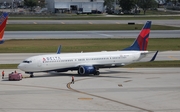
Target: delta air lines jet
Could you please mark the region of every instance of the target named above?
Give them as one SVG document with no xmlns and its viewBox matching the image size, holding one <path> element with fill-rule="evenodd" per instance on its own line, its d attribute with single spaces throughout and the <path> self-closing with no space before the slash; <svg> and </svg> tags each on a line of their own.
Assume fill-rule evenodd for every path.
<svg viewBox="0 0 180 112">
<path fill-rule="evenodd" d="M 65 72 L 71 70 L 76 70 L 78 74 L 82 75 L 89 74 L 99 75 L 100 73 L 98 70 L 101 68 L 105 68 L 120 67 L 129 64 L 137 62 L 143 58 L 149 53 L 146 49 L 147 49 L 149 33 L 150 33 L 151 21 L 147 21 L 136 40 L 134 42 L 130 47 L 126 48 L 121 51 L 109 51 L 95 52 L 75 53 L 59 53 L 55 54 L 41 55 L 30 57 L 26 59 L 21 63 L 18 66 L 18 68 L 26 73 L 32 74 L 29 76 L 33 77 L 33 73 L 36 72 L 48 72 L 52 71 L 61 72 Z M 156 58 L 157 52 L 152 59 L 151 61 L 152 61 Z"/>
<path fill-rule="evenodd" d="M 3 39 L 4 33 L 4 29 L 5 31 L 6 24 L 8 17 L 8 13 L 4 12 L 3 13 L 0 18 L 0 44 L 4 43 L 4 37 Z"/>
</svg>

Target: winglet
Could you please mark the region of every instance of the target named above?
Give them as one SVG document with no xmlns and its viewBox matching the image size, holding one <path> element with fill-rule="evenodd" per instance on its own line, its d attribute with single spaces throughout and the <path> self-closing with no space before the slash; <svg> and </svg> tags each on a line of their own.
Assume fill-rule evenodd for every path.
<svg viewBox="0 0 180 112">
<path fill-rule="evenodd" d="M 58 48 L 56 53 L 59 54 L 61 53 L 61 44 Z"/>
<path fill-rule="evenodd" d="M 141 51 L 145 51 L 147 48 L 149 35 L 150 33 L 151 21 L 147 21 L 145 25 L 144 26 L 136 39 L 133 44 L 129 47 L 124 49 L 125 50 L 132 50 Z"/>
<path fill-rule="evenodd" d="M 156 51 L 156 52 L 150 61 L 150 62 L 154 61 L 158 53 L 158 51 Z"/>
<path fill-rule="evenodd" d="M 8 13 L 4 12 L 3 13 L 0 18 L 0 44 L 4 43 L 4 37 L 3 39 L 4 33 L 4 29 L 5 31 L 6 24 L 8 17 Z"/>
</svg>

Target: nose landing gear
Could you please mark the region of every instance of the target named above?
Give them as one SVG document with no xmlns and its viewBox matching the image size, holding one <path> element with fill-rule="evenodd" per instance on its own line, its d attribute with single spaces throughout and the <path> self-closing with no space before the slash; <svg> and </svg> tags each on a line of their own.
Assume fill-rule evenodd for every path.
<svg viewBox="0 0 180 112">
<path fill-rule="evenodd" d="M 31 73 L 30 76 L 31 78 L 34 77 L 33 73 Z"/>
<path fill-rule="evenodd" d="M 34 77 L 33 72 L 24 72 L 31 75 L 30 76 L 31 78 Z"/>
</svg>

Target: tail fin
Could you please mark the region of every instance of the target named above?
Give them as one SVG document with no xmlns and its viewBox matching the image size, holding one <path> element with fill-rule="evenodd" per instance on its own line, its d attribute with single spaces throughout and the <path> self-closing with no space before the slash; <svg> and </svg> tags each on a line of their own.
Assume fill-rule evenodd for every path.
<svg viewBox="0 0 180 112">
<path fill-rule="evenodd" d="M 150 33 L 151 21 L 147 21 L 146 23 L 139 34 L 139 35 L 134 42 L 130 47 L 123 49 L 126 50 L 132 50 L 141 51 L 145 51 L 147 48 L 149 35 Z"/>
<path fill-rule="evenodd" d="M 3 13 L 0 18 L 0 44 L 4 43 L 3 36 L 4 36 L 4 32 L 6 25 L 6 24 L 8 17 L 8 13 L 4 12 Z"/>
</svg>

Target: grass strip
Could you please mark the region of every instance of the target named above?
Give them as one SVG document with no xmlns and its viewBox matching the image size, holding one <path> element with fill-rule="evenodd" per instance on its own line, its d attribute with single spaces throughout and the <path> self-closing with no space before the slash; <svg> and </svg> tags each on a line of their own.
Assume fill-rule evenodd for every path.
<svg viewBox="0 0 180 112">
<path fill-rule="evenodd" d="M 156 61 L 152 62 L 143 62 L 135 63 L 128 65 L 127 65 L 122 68 L 139 68 L 154 67 L 180 67 L 180 61 Z M 0 64 L 0 68 L 3 69 L 17 69 L 18 64 Z"/>
<path fill-rule="evenodd" d="M 62 45 L 62 52 L 79 52 L 84 51 L 82 52 L 100 51 L 104 51 L 104 50 L 108 51 L 117 50 L 121 50 L 131 45 L 134 41 L 134 39 L 23 39 L 21 40 L 6 40 L 5 43 L 0 45 L 0 53 L 55 53 L 59 45 Z M 180 50 L 180 38 L 159 38 L 161 39 L 150 38 L 148 44 L 148 49 L 149 51 L 153 51 L 160 50 L 158 51 L 176 50 Z"/>
<path fill-rule="evenodd" d="M 0 68 L 3 69 L 17 69 L 18 64 L 0 64 Z"/>
<path fill-rule="evenodd" d="M 127 24 L 7 24 L 6 31 L 84 31 L 91 30 L 89 31 L 96 30 L 141 30 L 143 26 L 142 24 L 129 25 Z M 152 25 L 151 30 L 180 30 L 180 27 L 165 26 L 159 25 Z"/>
<path fill-rule="evenodd" d="M 134 63 L 123 67 L 129 68 L 128 67 L 140 68 L 147 67 L 180 67 L 180 61 L 178 60 L 176 61 L 160 61 L 146 62 Z"/>
<path fill-rule="evenodd" d="M 171 20 L 169 19 L 179 20 L 180 18 L 180 16 L 157 16 L 159 15 L 155 16 L 144 16 L 138 15 L 138 16 L 136 15 L 128 17 L 127 16 L 123 16 L 123 15 L 120 17 L 107 17 L 99 16 L 101 17 L 86 16 L 82 15 L 84 16 L 79 16 L 75 17 L 77 16 L 69 17 L 47 17 L 49 16 L 45 17 L 10 17 L 9 20 Z"/>
</svg>

